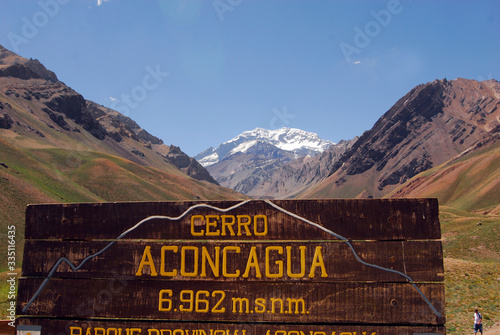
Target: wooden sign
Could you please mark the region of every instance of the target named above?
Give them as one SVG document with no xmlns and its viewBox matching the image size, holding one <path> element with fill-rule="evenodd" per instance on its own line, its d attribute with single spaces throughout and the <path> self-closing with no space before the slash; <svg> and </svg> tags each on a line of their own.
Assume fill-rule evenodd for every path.
<svg viewBox="0 0 500 335">
<path fill-rule="evenodd" d="M 19 282 L 18 306 L 19 326 L 41 326 L 41 334 L 94 335 L 232 335 L 253 334 L 276 335 L 399 334 L 445 334 L 444 298 L 442 249 L 436 199 L 371 199 L 367 200 L 301 200 L 119 203 L 40 205 L 29 206 L 26 215 L 26 239 L 22 278 Z"/>
</svg>

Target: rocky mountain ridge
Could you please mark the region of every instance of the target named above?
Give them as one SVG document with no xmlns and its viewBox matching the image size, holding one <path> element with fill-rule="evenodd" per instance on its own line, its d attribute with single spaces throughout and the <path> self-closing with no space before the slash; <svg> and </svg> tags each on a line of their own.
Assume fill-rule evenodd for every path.
<svg viewBox="0 0 500 335">
<path fill-rule="evenodd" d="M 365 132 L 359 139 L 333 166 L 327 179 L 303 192 L 301 197 L 382 197 L 417 174 L 439 165 L 455 157 L 477 143 L 489 139 L 494 140 L 500 130 L 500 83 L 494 80 L 480 82 L 459 78 L 454 80 L 438 80 L 417 86 L 394 104 L 375 124 L 370 130 Z"/>
<path fill-rule="evenodd" d="M 292 161 L 304 159 L 308 160 L 335 145 L 333 142 L 320 139 L 317 134 L 308 132 L 298 129 L 285 127 L 277 130 L 270 130 L 259 128 L 244 132 L 230 140 L 219 145 L 217 149 L 209 148 L 195 157 L 201 162 L 220 184 L 247 195 L 257 197 L 273 197 L 280 192 L 261 186 L 271 181 L 275 172 Z"/>
<path fill-rule="evenodd" d="M 262 143 L 267 143 L 279 149 L 296 154 L 296 158 L 302 156 L 313 156 L 318 153 L 322 152 L 334 143 L 327 140 L 320 139 L 317 134 L 294 128 L 283 127 L 275 130 L 271 130 L 260 128 L 256 128 L 252 130 L 243 132 L 232 139 L 221 144 L 216 148 L 211 147 L 205 150 L 194 157 L 205 167 L 215 164 L 222 161 L 232 155 L 240 153 L 245 153 L 251 148 Z"/>
<path fill-rule="evenodd" d="M 475 146 L 492 145 L 497 141 L 500 130 L 500 84 L 496 80 L 478 81 L 459 78 L 454 80 L 441 79 L 417 86 L 400 99 L 367 131 L 358 138 L 333 145 L 321 153 L 313 157 L 278 154 L 278 148 L 268 143 L 264 146 L 253 140 L 239 142 L 240 136 L 219 146 L 225 158 L 207 167 L 210 173 L 223 185 L 255 198 L 289 198 L 293 197 L 310 198 L 357 198 L 384 197 L 415 176 L 447 161 L 471 153 Z M 204 153 L 205 162 L 219 158 L 216 149 Z"/>
<path fill-rule="evenodd" d="M 188 156 L 175 146 L 169 147 L 163 144 L 163 141 L 150 134 L 131 119 L 113 110 L 87 100 L 81 95 L 59 81 L 54 73 L 46 69 L 38 60 L 26 59 L 19 56 L 0 46 L 0 91 L 4 96 L 5 105 L 10 103 L 18 105 L 19 109 L 11 109 L 3 108 L 4 111 L 0 117 L 0 126 L 5 129 L 10 129 L 24 136 L 34 136 L 38 139 L 43 138 L 45 142 L 50 142 L 54 138 L 45 138 L 43 127 L 49 127 L 65 134 L 80 141 L 81 146 L 87 146 L 93 150 L 102 150 L 130 160 L 138 164 L 153 166 L 161 169 L 166 164 L 172 164 L 191 177 L 217 184 L 207 171 L 194 159 Z M 83 140 L 80 133 L 85 130 L 101 142 Z M 27 118 L 22 115 L 22 111 L 28 111 L 36 118 Z M 65 144 L 52 142 L 56 146 Z"/>
<path fill-rule="evenodd" d="M 342 140 L 335 144 L 329 147 L 323 152 L 312 157 L 305 156 L 292 160 L 273 170 L 268 177 L 254 186 L 251 192 L 247 193 L 247 195 L 258 198 L 290 198 L 297 197 L 303 189 L 320 182 L 328 177 L 333 166 L 348 149 L 351 148 L 358 139 L 358 136 L 351 140 Z"/>
</svg>

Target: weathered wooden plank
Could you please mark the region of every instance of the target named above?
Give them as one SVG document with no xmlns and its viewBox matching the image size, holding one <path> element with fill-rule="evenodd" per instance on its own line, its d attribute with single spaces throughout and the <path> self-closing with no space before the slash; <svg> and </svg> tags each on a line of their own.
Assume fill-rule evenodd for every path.
<svg viewBox="0 0 500 335">
<path fill-rule="evenodd" d="M 247 323 L 235 324 L 195 322 L 178 323 L 151 321 L 146 322 L 122 320 L 118 321 L 86 320 L 68 320 L 54 319 L 22 318 L 18 320 L 19 325 L 34 325 L 41 326 L 41 335 L 87 335 L 178 335 L 355 335 L 406 335 L 425 334 L 446 335 L 446 330 L 444 326 L 396 326 L 339 324 L 317 325 L 307 324 L 303 325 L 287 324 L 261 324 Z"/>
<path fill-rule="evenodd" d="M 378 268 L 368 266 L 359 262 L 356 255 L 364 262 L 404 273 L 415 281 L 444 281 L 441 241 L 383 241 L 351 242 L 354 252 L 347 243 L 338 241 L 303 241 L 297 242 L 275 241 L 260 242 L 178 241 L 137 241 L 123 240 L 115 243 L 102 254 L 87 261 L 80 270 L 74 271 L 65 263 L 61 263 L 53 277 L 68 278 L 114 278 L 118 272 L 122 278 L 129 280 L 142 279 L 147 280 L 161 278 L 166 281 L 176 280 L 257 281 L 283 282 L 288 281 L 322 282 L 347 281 L 407 282 L 407 277 Z M 64 257 L 77 266 L 88 257 L 104 249 L 110 243 L 101 241 L 74 241 L 70 242 L 31 240 L 25 242 L 25 252 L 30 255 L 23 260 L 23 276 L 46 277 L 60 258 Z M 145 254 L 152 256 L 153 264 L 146 264 L 142 267 L 140 275 L 136 276 L 140 267 L 141 261 Z M 320 256 L 325 268 L 326 276 L 322 276 L 321 266 L 315 266 L 310 277 L 316 255 Z M 252 266 L 247 277 L 243 276 L 248 265 L 254 261 L 254 253 L 258 266 Z M 224 276 L 224 268 L 230 275 L 240 271 L 240 277 Z"/>
<path fill-rule="evenodd" d="M 444 284 L 416 284 L 423 296 L 409 283 L 363 283 L 351 282 L 329 283 L 310 283 L 228 282 L 223 284 L 215 282 L 197 282 L 152 280 L 146 281 L 123 281 L 118 278 L 108 280 L 100 279 L 91 280 L 81 279 L 58 279 L 53 278 L 25 312 L 21 311 L 42 283 L 42 279 L 21 279 L 21 288 L 18 298 L 18 315 L 69 318 L 117 318 L 180 321 L 257 322 L 397 324 L 441 325 L 445 323 L 444 310 Z M 426 303 L 424 296 L 431 304 Z"/>
<path fill-rule="evenodd" d="M 226 213 L 206 208 L 194 208 L 183 219 L 176 221 L 161 219 L 154 219 L 139 227 L 123 238 L 130 239 L 198 239 L 202 240 L 215 237 L 204 234 L 193 237 L 190 218 L 194 215 L 247 215 L 251 217 L 258 215 L 265 215 L 269 222 L 269 231 L 265 234 L 258 234 L 262 224 L 254 231 L 254 227 L 249 227 L 250 234 L 232 235 L 228 231 L 226 236 L 219 235 L 218 239 L 248 240 L 289 239 L 323 240 L 336 238 L 291 215 L 297 215 L 320 225 L 348 239 L 363 240 L 367 239 L 374 240 L 440 239 L 437 199 L 330 199 L 328 200 L 296 200 L 250 201 Z M 225 209 L 239 205 L 239 201 L 210 201 L 206 202 L 158 202 L 36 205 L 29 206 L 27 210 L 26 239 L 113 239 L 145 218 L 155 215 L 174 217 L 180 216 L 193 206 L 205 204 Z M 195 233 L 221 231 L 221 218 L 218 225 L 207 229 L 199 219 L 195 225 Z"/>
<path fill-rule="evenodd" d="M 301 200 L 277 200 L 276 204 L 292 213 L 301 213 L 300 215 L 314 222 L 320 222 L 324 226 L 350 239 L 434 239 L 440 239 L 439 210 L 437 199 L 329 199 L 319 200 L 315 199 Z"/>
<path fill-rule="evenodd" d="M 307 200 L 184 202 L 169 202 L 39 205 L 28 207 L 23 275 L 30 278 L 20 278 L 18 300 L 19 325 L 43 325 L 42 334 L 97 335 L 230 335 L 254 334 L 279 335 L 415 334 L 445 334 L 443 269 L 437 199 L 388 199 L 350 200 Z M 76 273 L 63 261 L 49 280 L 48 275 L 62 256 L 76 266 L 85 263 Z"/>
</svg>

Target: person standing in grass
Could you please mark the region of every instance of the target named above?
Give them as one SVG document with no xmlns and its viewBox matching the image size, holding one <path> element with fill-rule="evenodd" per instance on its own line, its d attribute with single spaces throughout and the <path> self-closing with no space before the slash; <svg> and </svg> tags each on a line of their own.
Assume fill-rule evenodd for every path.
<svg viewBox="0 0 500 335">
<path fill-rule="evenodd" d="M 474 318 L 474 334 L 477 334 L 477 331 L 480 331 L 482 335 L 483 334 L 482 323 L 482 317 L 481 313 L 478 312 L 478 309 L 475 309 Z"/>
</svg>

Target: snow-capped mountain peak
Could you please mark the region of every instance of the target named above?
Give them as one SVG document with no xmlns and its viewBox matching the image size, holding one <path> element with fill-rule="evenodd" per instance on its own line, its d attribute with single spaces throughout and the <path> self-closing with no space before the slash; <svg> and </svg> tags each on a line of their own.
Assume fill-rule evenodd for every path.
<svg viewBox="0 0 500 335">
<path fill-rule="evenodd" d="M 271 130 L 260 128 L 256 128 L 250 131 L 245 131 L 232 139 L 221 144 L 216 149 L 212 147 L 195 156 L 196 160 L 206 167 L 218 163 L 227 157 L 240 152 L 244 153 L 249 149 L 254 146 L 264 142 L 285 151 L 291 152 L 297 155 L 304 156 L 312 156 L 323 151 L 334 143 L 330 141 L 320 139 L 317 134 L 294 128 L 289 128 L 286 127 L 275 130 Z"/>
</svg>

